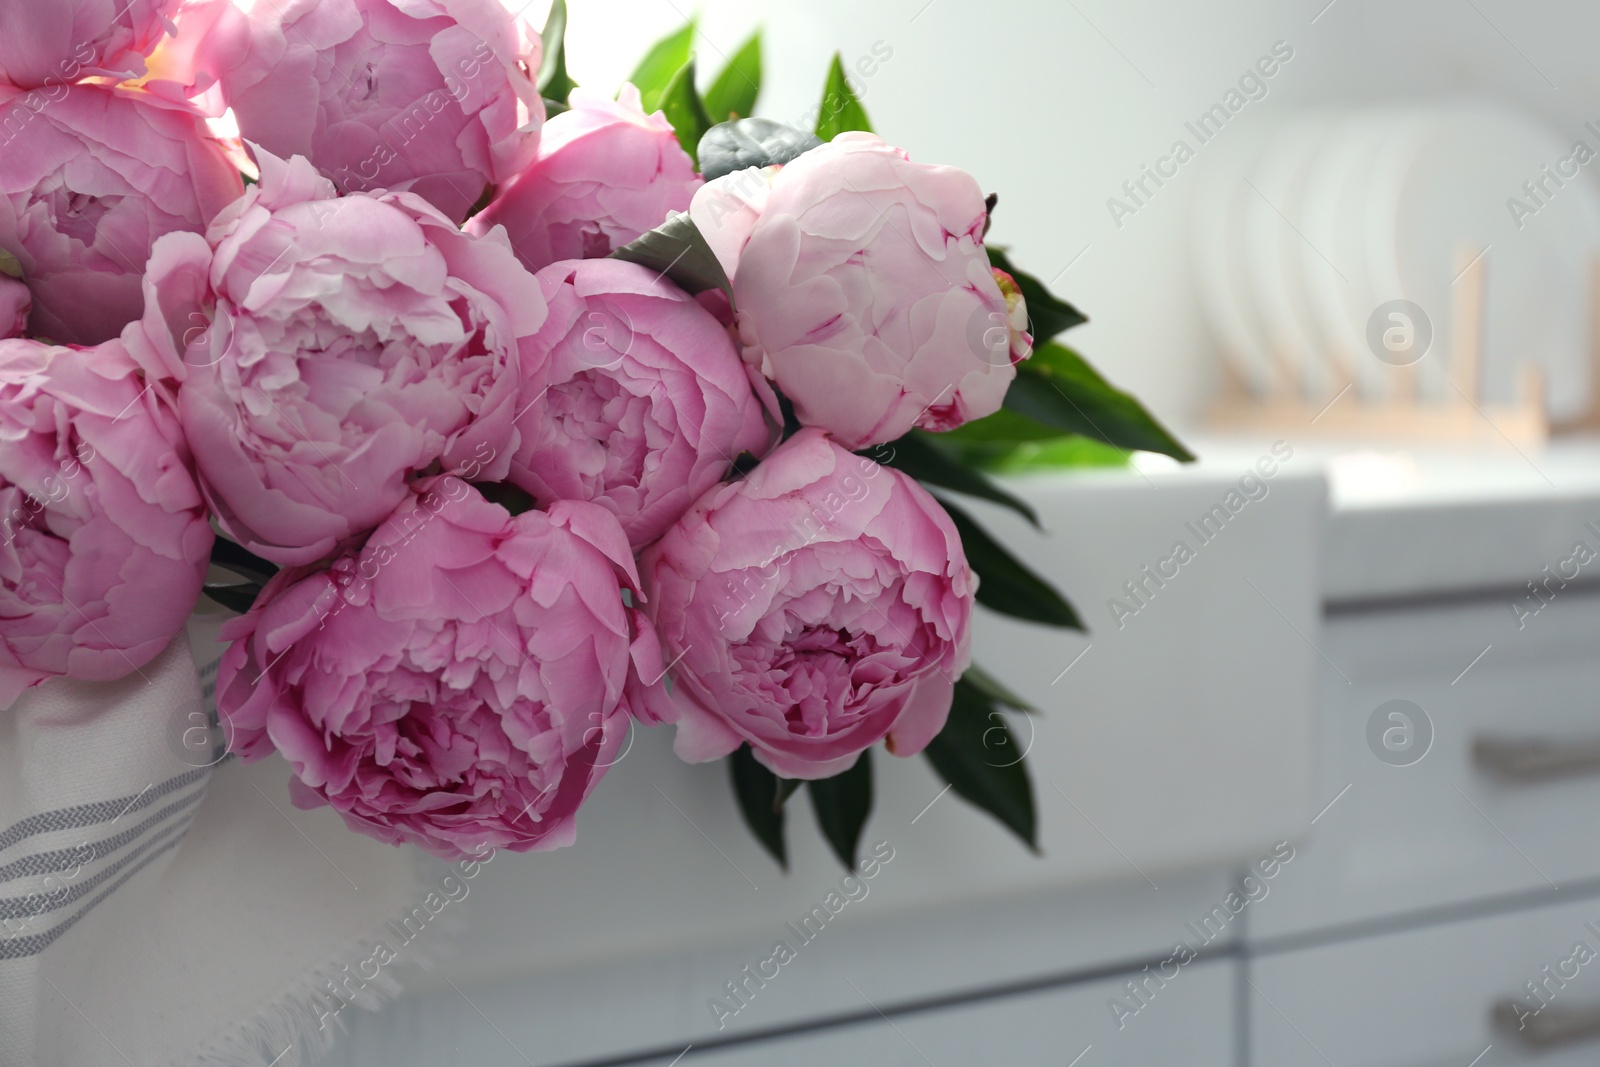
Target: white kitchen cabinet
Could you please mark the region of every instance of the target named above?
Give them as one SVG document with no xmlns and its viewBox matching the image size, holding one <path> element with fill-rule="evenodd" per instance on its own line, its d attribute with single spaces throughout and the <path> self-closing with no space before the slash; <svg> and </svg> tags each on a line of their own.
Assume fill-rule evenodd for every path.
<svg viewBox="0 0 1600 1067">
<path fill-rule="evenodd" d="M 1252 916 L 1251 935 L 1266 938 L 1510 895 L 1542 893 L 1600 880 L 1600 758 L 1578 759 L 1600 742 L 1600 594 L 1575 588 L 1564 591 L 1519 630 L 1512 606 L 1518 591 L 1423 606 L 1338 614 L 1324 626 L 1318 754 L 1319 817 L 1277 893 Z M 1375 753 L 1368 723 L 1391 701 L 1409 702 L 1397 712 L 1414 720 L 1414 744 L 1428 749 L 1389 753 L 1389 762 Z M 1504 761 L 1519 756 L 1537 761 L 1568 760 L 1560 774 L 1515 773 Z M 1404 744 L 1406 725 L 1381 715 L 1394 743 Z"/>
<path fill-rule="evenodd" d="M 1542 1067 L 1591 1067 L 1600 1056 L 1600 899 L 1592 898 L 1549 906 L 1517 910 L 1468 921 L 1436 923 L 1250 959 L 1246 976 L 1252 1066 L 1332 1063 L 1341 1067 L 1501 1067 L 1521 1063 Z M 1530 1037 L 1557 1020 L 1577 1024 L 1587 1015 L 1598 1024 L 1563 1039 L 1536 1046 Z M 1538 1015 L 1525 1016 L 1526 1029 L 1494 1023 L 1494 1005 L 1514 998 Z M 1545 1007 L 1526 990 L 1529 983 L 1545 983 Z M 1582 942 L 1594 956 L 1586 965 L 1575 960 L 1575 947 Z"/>
<path fill-rule="evenodd" d="M 1165 1063 L 1181 1063 L 1188 1067 L 1228 1067 L 1236 1062 L 1233 1001 L 1236 961 L 1192 964 L 1161 989 L 1152 988 L 1148 1002 L 1119 1029 L 1107 1004 L 1115 997 L 1128 998 L 1120 979 L 1115 978 L 884 1018 L 725 1049 L 693 1049 L 681 1062 L 684 1067 L 816 1067 L 820 1064 L 871 1064 L 875 1067 L 1087 1067 L 1145 1067 Z M 645 1061 L 653 1067 L 665 1067 L 670 1058 Z"/>
</svg>

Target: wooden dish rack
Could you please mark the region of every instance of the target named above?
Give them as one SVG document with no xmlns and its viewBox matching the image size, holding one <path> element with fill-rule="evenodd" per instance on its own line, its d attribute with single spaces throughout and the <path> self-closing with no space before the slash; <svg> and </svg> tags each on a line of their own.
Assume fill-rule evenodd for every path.
<svg viewBox="0 0 1600 1067">
<path fill-rule="evenodd" d="M 1210 411 L 1209 427 L 1226 433 L 1276 437 L 1295 435 L 1410 443 L 1467 444 L 1509 442 L 1517 446 L 1540 446 L 1554 434 L 1600 431 L 1600 257 L 1590 267 L 1588 401 L 1580 418 L 1552 421 L 1545 407 L 1543 374 L 1537 365 L 1525 364 L 1518 375 L 1514 399 L 1509 403 L 1488 403 L 1482 397 L 1486 270 L 1483 248 L 1463 247 L 1456 254 L 1458 273 L 1451 289 L 1449 348 L 1442 353 L 1451 390 L 1445 398 L 1434 400 L 1420 397 L 1418 364 L 1389 367 L 1389 396 L 1380 401 L 1362 401 L 1347 370 L 1328 401 L 1305 400 L 1302 371 L 1288 358 L 1277 359 L 1277 387 L 1269 397 L 1252 396 L 1242 376 L 1227 361 L 1223 393 Z M 1438 338 L 1423 359 L 1433 359 L 1440 348 Z"/>
</svg>

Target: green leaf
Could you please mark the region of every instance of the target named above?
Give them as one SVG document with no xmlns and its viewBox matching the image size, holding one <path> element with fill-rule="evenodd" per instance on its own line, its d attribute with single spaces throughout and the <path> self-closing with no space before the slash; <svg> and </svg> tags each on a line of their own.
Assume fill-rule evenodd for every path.
<svg viewBox="0 0 1600 1067">
<path fill-rule="evenodd" d="M 264 585 L 280 569 L 277 565 L 254 554 L 235 542 L 220 536 L 214 539 L 210 557 L 212 563 L 257 585 Z"/>
<path fill-rule="evenodd" d="M 981 469 L 997 474 L 1018 474 L 1030 472 L 1093 468 L 1110 469 L 1130 466 L 1132 453 L 1079 435 L 1065 435 L 1054 440 L 1019 444 L 1010 448 L 995 450 L 980 454 L 966 453 L 969 459 Z"/>
<path fill-rule="evenodd" d="M 857 850 L 865 823 L 871 811 L 873 795 L 870 749 L 862 752 L 857 761 L 851 768 L 831 778 L 814 780 L 807 783 L 817 821 L 834 852 L 847 869 L 855 870 Z"/>
<path fill-rule="evenodd" d="M 873 132 L 866 112 L 850 85 L 844 70 L 841 53 L 836 52 L 827 76 L 815 132 L 823 141 L 831 141 L 838 133 L 852 131 Z"/>
<path fill-rule="evenodd" d="M 215 602 L 241 615 L 248 613 L 262 590 L 261 586 L 254 583 L 244 583 L 232 585 L 207 585 L 203 587 L 203 594 Z"/>
<path fill-rule="evenodd" d="M 1128 466 L 1131 452 L 1047 425 L 1008 409 L 1003 408 L 989 416 L 940 435 L 938 440 L 953 456 L 970 466 L 988 473 L 1006 474 L 1075 468 L 1115 468 Z"/>
<path fill-rule="evenodd" d="M 940 501 L 957 528 L 970 566 L 980 579 L 976 596 L 977 601 L 992 610 L 1028 621 L 1065 628 L 1081 630 L 1085 628 L 1071 605 L 1042 578 L 1019 561 L 985 531 L 970 515 L 941 497 Z"/>
<path fill-rule="evenodd" d="M 696 31 L 696 20 L 691 18 L 682 28 L 656 42 L 636 68 L 628 80 L 640 90 L 644 110 L 648 115 L 659 108 L 661 99 L 674 77 L 691 58 L 693 38 Z"/>
<path fill-rule="evenodd" d="M 783 870 L 788 869 L 784 828 L 785 824 L 783 801 L 788 794 L 781 791 L 787 785 L 789 794 L 797 784 L 779 778 L 769 769 L 755 759 L 747 743 L 733 753 L 729 761 L 731 783 L 747 826 Z"/>
<path fill-rule="evenodd" d="M 992 815 L 1037 853 L 1037 818 L 1030 778 L 1004 718 L 984 692 L 964 677 L 956 682 L 950 715 L 945 727 L 923 751 L 940 777 L 964 799 Z"/>
<path fill-rule="evenodd" d="M 940 444 L 980 445 L 1011 445 L 1056 439 L 1071 435 L 1066 431 L 1045 424 L 1009 409 L 1002 408 L 988 416 L 969 422 L 940 435 Z"/>
<path fill-rule="evenodd" d="M 764 118 L 748 118 L 715 124 L 699 143 L 698 153 L 701 175 L 707 182 L 748 167 L 764 167 L 788 162 L 823 142 L 808 132 Z"/>
<path fill-rule="evenodd" d="M 675 75 L 660 98 L 659 106 L 673 127 L 679 143 L 691 159 L 695 159 L 699 143 L 712 124 L 695 85 L 695 63 L 691 58 Z"/>
<path fill-rule="evenodd" d="M 867 450 L 863 455 L 901 471 L 923 482 L 1000 504 L 1016 512 L 1035 526 L 1039 526 L 1038 514 L 1024 501 L 1003 489 L 982 473 L 964 463 L 941 445 L 933 436 L 914 429 L 906 435 L 886 445 Z"/>
<path fill-rule="evenodd" d="M 1025 712 L 1038 712 L 1037 708 L 1030 704 L 977 665 L 972 663 L 962 675 L 962 680 L 992 702 Z"/>
<path fill-rule="evenodd" d="M 704 95 L 706 110 L 716 123 L 751 116 L 758 100 L 762 78 L 762 34 L 758 29 L 739 49 L 723 68 Z"/>
<path fill-rule="evenodd" d="M 541 96 L 555 101 L 564 107 L 570 93 L 577 85 L 569 76 L 566 68 L 564 38 L 567 25 L 567 10 L 565 0 L 554 0 L 542 34 L 542 57 L 537 79 L 537 84 Z"/>
<path fill-rule="evenodd" d="M 661 273 L 691 295 L 713 288 L 720 288 L 732 299 L 731 285 L 720 262 L 710 248 L 703 235 L 687 213 L 681 213 L 668 219 L 666 223 L 611 253 L 611 257 L 641 264 Z"/>
<path fill-rule="evenodd" d="M 1034 276 L 1020 270 L 1014 266 L 1003 248 L 991 245 L 987 249 L 991 265 L 1010 275 L 1016 282 L 1024 298 L 1030 323 L 1030 330 L 1036 347 L 1045 344 L 1064 331 L 1087 322 L 1087 317 L 1070 304 L 1056 297 Z"/>
<path fill-rule="evenodd" d="M 518 516 L 536 509 L 538 505 L 535 497 L 520 487 L 508 481 L 497 483 L 472 483 L 486 501 L 503 507 L 513 516 Z"/>
<path fill-rule="evenodd" d="M 1074 350 L 1053 342 L 1035 348 L 1033 357 L 1018 366 L 1018 373 L 1007 392 L 1005 407 L 1047 425 L 1125 449 L 1157 452 L 1187 462 L 1196 458 L 1132 396 L 1111 386 Z"/>
</svg>

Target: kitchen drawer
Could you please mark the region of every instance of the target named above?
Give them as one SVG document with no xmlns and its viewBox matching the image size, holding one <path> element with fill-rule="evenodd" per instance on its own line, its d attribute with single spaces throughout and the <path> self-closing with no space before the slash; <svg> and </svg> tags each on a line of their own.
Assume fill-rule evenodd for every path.
<svg viewBox="0 0 1600 1067">
<path fill-rule="evenodd" d="M 1580 890 L 1600 876 L 1600 760 L 1582 762 L 1559 775 L 1528 777 L 1494 772 L 1474 750 L 1486 740 L 1552 743 L 1548 754 L 1576 756 L 1600 743 L 1600 594 L 1565 591 L 1519 630 L 1510 595 L 1403 610 L 1341 614 L 1328 620 L 1318 644 L 1324 656 L 1320 690 L 1316 815 L 1296 858 L 1271 896 L 1250 914 L 1252 940 L 1498 897 Z M 1387 718 L 1396 709 L 1413 720 L 1408 753 L 1405 721 Z M 1384 749 L 1383 731 L 1391 740 L 1401 751 Z"/>
<path fill-rule="evenodd" d="M 771 954 L 775 938 L 794 939 L 781 921 L 769 929 L 663 953 L 618 955 L 579 966 L 569 965 L 412 992 L 381 1013 L 345 1012 L 349 1035 L 336 1044 L 324 1067 L 435 1067 L 452 1062 L 487 1067 L 522 1062 L 511 1050 L 519 1049 L 540 1066 L 648 1062 L 654 1052 L 696 1046 L 680 1067 L 695 1067 L 719 1041 L 730 1043 L 726 1056 L 770 1033 L 807 1031 L 820 1038 L 842 1019 L 864 1024 L 877 1018 L 864 996 L 885 1009 L 943 1004 L 939 1011 L 974 1012 L 1024 988 L 1045 992 L 1098 988 L 1102 978 L 1168 959 L 1177 940 L 1199 943 L 1189 928 L 1225 899 L 1231 885 L 1223 873 L 1163 878 L 1158 891 L 1142 883 L 1082 886 L 1046 894 L 1019 895 L 962 908 L 924 909 L 897 915 L 873 912 L 903 856 L 879 872 L 866 899 L 852 903 L 765 986 L 719 1029 L 711 998 L 730 1005 L 726 986 Z M 1213 979 L 1207 976 L 1220 960 L 1188 965 L 1115 1037 L 1189 1021 L 1191 1012 L 1212 1014 Z M 485 893 L 516 890 L 520 882 L 489 866 L 474 883 L 465 914 L 469 934 L 480 917 L 508 914 Z M 1090 998 L 1086 1026 L 1113 1020 L 1106 993 Z M 1208 950 L 1235 951 L 1233 924 Z M 1063 1067 L 1091 1040 L 1092 1032 L 1054 1067 Z M 555 923 L 540 916 L 522 896 L 522 909 L 536 922 Z M 654 912 L 664 925 L 675 920 L 669 909 Z M 493 906 L 476 914 L 469 910 L 482 899 Z M 536 858 L 504 855 L 493 863 Z M 409 988 L 418 973 L 399 973 Z M 821 885 L 840 885 L 835 872 Z"/>
<path fill-rule="evenodd" d="M 1249 1018 L 1250 1064 L 1260 1067 L 1329 1063 L 1344 1067 L 1497 1067 L 1534 1063 L 1541 1067 L 1590 1067 L 1600 1060 L 1600 1027 L 1538 1049 L 1526 1038 L 1546 1026 L 1600 1013 L 1600 897 L 1571 902 L 1253 958 L 1246 963 L 1245 1009 Z M 1547 1005 L 1526 1019 L 1526 1030 L 1494 1023 L 1491 1010 L 1497 1002 L 1520 996 L 1526 1010 L 1540 1008 L 1523 984 L 1545 981 Z"/>
<path fill-rule="evenodd" d="M 1109 979 L 1027 994 L 917 1012 L 725 1048 L 692 1049 L 678 1062 L 684 1067 L 816 1067 L 820 1064 L 871 1064 L 875 1067 L 1113 1067 L 1146 1067 L 1161 1063 L 1181 1063 L 1188 1067 L 1230 1067 L 1235 1064 L 1232 995 L 1236 981 L 1235 960 L 1191 964 L 1149 997 L 1148 1003 L 1119 1030 L 1108 1004 L 1115 995 L 1126 997 L 1121 979 Z M 672 1056 L 648 1061 L 654 1067 L 666 1067 Z"/>
</svg>

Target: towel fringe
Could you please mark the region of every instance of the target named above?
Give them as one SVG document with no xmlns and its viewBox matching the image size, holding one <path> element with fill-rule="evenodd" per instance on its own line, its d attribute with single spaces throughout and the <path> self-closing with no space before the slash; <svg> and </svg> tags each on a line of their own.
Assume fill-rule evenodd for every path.
<svg viewBox="0 0 1600 1067">
<path fill-rule="evenodd" d="M 294 982 L 269 1005 L 216 1040 L 192 1062 L 192 1067 L 308 1067 L 323 1059 L 340 1035 L 350 1032 L 344 1011 L 354 1006 L 376 1013 L 403 993 L 403 986 L 394 971 L 417 967 L 431 969 L 447 939 L 465 924 L 459 912 L 440 912 L 413 941 L 405 943 L 392 960 L 358 990 L 348 989 L 352 965 L 371 958 L 382 943 L 393 950 L 395 939 L 376 932 L 348 943 L 331 959 Z M 437 877 L 438 868 L 428 857 L 419 855 L 412 867 L 412 890 L 407 899 L 421 900 Z M 395 914 L 379 930 L 387 931 L 410 911 Z M 338 989 L 344 1006 L 330 1012 L 337 1004 L 331 990 Z"/>
</svg>

